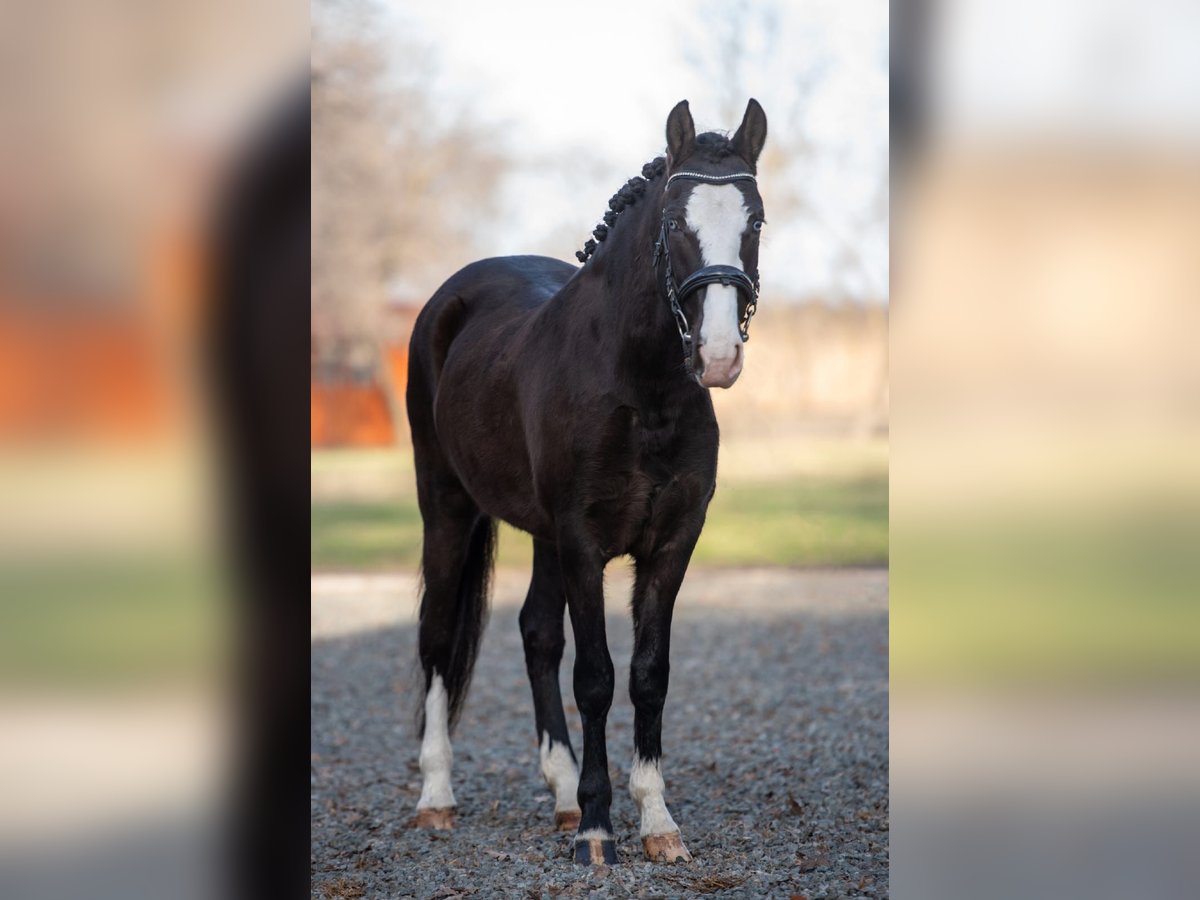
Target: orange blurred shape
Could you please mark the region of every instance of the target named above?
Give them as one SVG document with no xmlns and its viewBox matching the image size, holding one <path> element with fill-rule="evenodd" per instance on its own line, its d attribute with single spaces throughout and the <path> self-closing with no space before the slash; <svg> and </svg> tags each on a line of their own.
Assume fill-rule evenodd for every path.
<svg viewBox="0 0 1200 900">
<path fill-rule="evenodd" d="M 402 408 L 407 382 L 408 348 L 405 343 L 388 343 L 384 348 L 386 364 L 383 374 L 390 379 L 390 389 L 397 403 L 393 417 L 385 387 L 375 384 L 323 383 L 315 379 L 311 382 L 311 446 L 316 447 L 379 447 L 392 445 L 408 426 Z"/>
<path fill-rule="evenodd" d="M 329 385 L 313 383 L 311 387 L 311 442 L 313 447 L 375 447 L 391 445 L 395 438 L 384 389 L 376 385 Z"/>
<path fill-rule="evenodd" d="M 130 314 L 94 313 L 69 315 L 10 309 L 0 310 L 0 442 L 33 443 L 68 441 L 87 442 L 144 443 L 166 434 L 174 422 L 163 364 L 147 324 Z"/>
</svg>

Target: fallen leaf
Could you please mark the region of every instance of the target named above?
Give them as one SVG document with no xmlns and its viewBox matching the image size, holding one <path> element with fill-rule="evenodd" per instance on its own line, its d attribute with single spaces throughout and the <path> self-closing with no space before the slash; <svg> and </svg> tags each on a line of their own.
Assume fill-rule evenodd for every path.
<svg viewBox="0 0 1200 900">
<path fill-rule="evenodd" d="M 693 881 L 687 886 L 697 893 L 712 893 L 717 891 L 730 889 L 738 886 L 747 880 L 748 876 L 738 877 L 723 876 L 713 874 Z"/>
<path fill-rule="evenodd" d="M 322 889 L 324 897 L 328 900 L 355 900 L 364 896 L 364 887 L 361 883 L 342 878 L 324 885 Z"/>
<path fill-rule="evenodd" d="M 811 858 L 798 860 L 798 867 L 800 872 L 807 872 L 812 871 L 821 867 L 829 865 L 829 858 L 824 855 Z"/>
</svg>

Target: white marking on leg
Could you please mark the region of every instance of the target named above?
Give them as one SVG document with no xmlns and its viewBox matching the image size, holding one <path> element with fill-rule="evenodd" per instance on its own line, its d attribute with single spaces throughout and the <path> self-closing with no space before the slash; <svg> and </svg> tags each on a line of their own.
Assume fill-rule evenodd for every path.
<svg viewBox="0 0 1200 900">
<path fill-rule="evenodd" d="M 643 760 L 635 755 L 630 777 L 630 793 L 641 810 L 640 836 L 668 834 L 679 830 L 667 809 L 663 795 L 664 789 L 660 760 Z"/>
<path fill-rule="evenodd" d="M 453 755 L 449 737 L 447 696 L 441 676 L 435 673 L 425 700 L 425 727 L 419 761 L 424 780 L 418 809 L 433 808 L 447 808 L 456 806 L 450 779 Z"/>
<path fill-rule="evenodd" d="M 742 193 L 735 184 L 716 185 L 700 184 L 693 188 L 686 207 L 686 222 L 696 234 L 700 247 L 703 265 L 728 265 L 741 269 L 741 243 L 743 234 L 749 225 L 749 215 Z M 699 339 L 706 367 L 732 366 L 742 342 L 738 326 L 738 292 L 734 286 L 707 285 Z"/>
<path fill-rule="evenodd" d="M 552 742 L 547 732 L 543 737 L 540 749 L 541 771 L 547 783 L 555 795 L 555 812 L 579 811 L 577 795 L 579 777 L 576 765 L 568 747 L 562 744 Z"/>
<path fill-rule="evenodd" d="M 613 840 L 613 835 L 600 828 L 592 828 L 579 833 L 575 837 L 575 842 L 586 841 L 595 839 L 602 840 Z"/>
</svg>

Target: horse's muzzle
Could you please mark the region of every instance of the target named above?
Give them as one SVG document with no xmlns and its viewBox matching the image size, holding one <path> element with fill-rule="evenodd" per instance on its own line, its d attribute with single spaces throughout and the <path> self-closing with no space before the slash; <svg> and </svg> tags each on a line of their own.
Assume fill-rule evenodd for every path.
<svg viewBox="0 0 1200 900">
<path fill-rule="evenodd" d="M 702 345 L 698 352 L 701 364 L 700 383 L 707 388 L 728 388 L 732 386 L 742 371 L 744 357 L 742 343 L 739 341 L 731 345 L 726 345 L 717 350 L 707 345 Z"/>
</svg>

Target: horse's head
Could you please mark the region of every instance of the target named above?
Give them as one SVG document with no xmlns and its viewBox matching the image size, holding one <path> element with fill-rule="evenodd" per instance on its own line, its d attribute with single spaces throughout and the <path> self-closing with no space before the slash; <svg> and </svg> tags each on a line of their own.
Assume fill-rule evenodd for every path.
<svg viewBox="0 0 1200 900">
<path fill-rule="evenodd" d="M 757 290 L 759 233 L 764 223 L 763 204 L 753 177 L 767 134 L 766 115 L 757 101 L 750 99 L 740 126 L 731 139 L 716 133 L 696 134 L 687 101 L 679 102 L 667 118 L 667 183 L 663 200 L 664 231 L 673 278 L 692 337 L 692 370 L 703 387 L 731 387 L 742 370 L 744 331 L 748 305 L 753 304 Z"/>
</svg>

